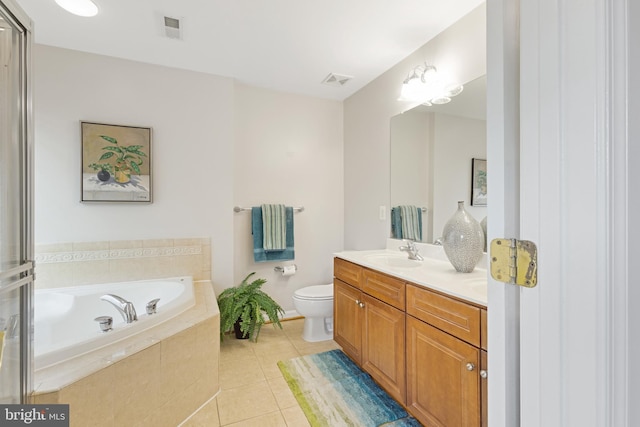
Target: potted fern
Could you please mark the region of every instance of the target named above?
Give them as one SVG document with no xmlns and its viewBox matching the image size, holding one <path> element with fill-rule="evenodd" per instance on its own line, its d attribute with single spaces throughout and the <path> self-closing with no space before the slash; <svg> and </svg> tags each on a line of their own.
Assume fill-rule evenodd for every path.
<svg viewBox="0 0 640 427">
<path fill-rule="evenodd" d="M 276 326 L 282 328 L 279 315 L 283 315 L 284 311 L 278 303 L 260 289 L 266 281 L 265 279 L 257 279 L 248 283 L 249 278 L 256 273 L 252 271 L 238 286 L 226 289 L 217 297 L 220 313 L 220 324 L 221 342 L 224 338 L 224 334 L 235 328 L 237 338 L 247 338 L 256 343 L 261 327 L 266 321 L 265 316 Z"/>
</svg>

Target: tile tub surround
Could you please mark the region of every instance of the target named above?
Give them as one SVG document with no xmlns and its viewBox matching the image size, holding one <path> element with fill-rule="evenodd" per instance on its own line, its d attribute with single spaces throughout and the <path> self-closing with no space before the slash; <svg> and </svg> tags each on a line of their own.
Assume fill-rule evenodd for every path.
<svg viewBox="0 0 640 427">
<path fill-rule="evenodd" d="M 177 238 L 175 239 L 162 239 L 119 241 L 77 242 L 35 245 L 36 277 L 36 287 L 40 289 L 148 279 L 183 276 L 192 276 L 194 281 L 211 279 L 211 243 L 209 238 Z"/>
<path fill-rule="evenodd" d="M 70 405 L 71 426 L 109 426 L 132 425 L 176 426 L 190 416 L 219 392 L 220 385 L 218 369 L 220 348 L 219 339 L 219 312 L 210 281 L 195 282 L 196 305 L 175 318 L 135 337 L 115 343 L 91 353 L 35 372 L 33 403 L 64 403 Z"/>
</svg>

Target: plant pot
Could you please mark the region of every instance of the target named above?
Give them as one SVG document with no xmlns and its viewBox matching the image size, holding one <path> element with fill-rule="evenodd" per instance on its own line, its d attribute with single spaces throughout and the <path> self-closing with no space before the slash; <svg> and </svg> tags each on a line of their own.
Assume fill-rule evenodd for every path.
<svg viewBox="0 0 640 427">
<path fill-rule="evenodd" d="M 130 180 L 131 171 L 129 170 L 118 170 L 120 171 L 115 171 L 114 178 L 115 181 L 122 184 L 128 183 Z"/>
<path fill-rule="evenodd" d="M 243 334 L 241 330 L 240 324 L 240 320 L 237 320 L 234 325 L 234 329 L 235 335 L 237 339 L 249 339 L 249 335 L 247 334 Z"/>
</svg>

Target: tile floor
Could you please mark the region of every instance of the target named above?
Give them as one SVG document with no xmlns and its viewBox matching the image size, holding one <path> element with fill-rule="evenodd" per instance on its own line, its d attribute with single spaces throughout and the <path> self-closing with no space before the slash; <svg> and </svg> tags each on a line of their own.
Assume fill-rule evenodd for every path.
<svg viewBox="0 0 640 427">
<path fill-rule="evenodd" d="M 311 343 L 304 341 L 301 337 L 304 319 L 282 321 L 283 329 L 275 328 L 269 324 L 263 326 L 257 343 L 236 339 L 232 336 L 225 338 L 220 347 L 220 377 L 221 393 L 184 424 L 183 427 L 305 427 L 309 425 L 277 366 L 278 360 L 287 360 L 299 356 L 331 350 L 340 347 L 333 341 Z"/>
</svg>

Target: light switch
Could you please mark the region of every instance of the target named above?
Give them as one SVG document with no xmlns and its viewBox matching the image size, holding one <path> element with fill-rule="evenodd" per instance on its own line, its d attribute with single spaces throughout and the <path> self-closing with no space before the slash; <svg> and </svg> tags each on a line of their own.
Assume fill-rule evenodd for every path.
<svg viewBox="0 0 640 427">
<path fill-rule="evenodd" d="M 381 221 L 386 220 L 386 206 L 380 206 L 379 209 L 379 218 Z"/>
</svg>

